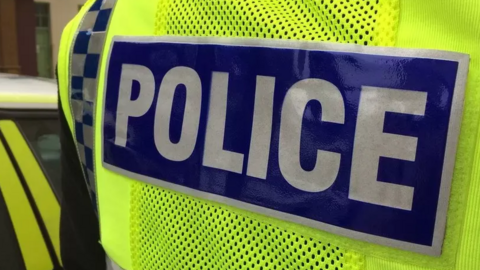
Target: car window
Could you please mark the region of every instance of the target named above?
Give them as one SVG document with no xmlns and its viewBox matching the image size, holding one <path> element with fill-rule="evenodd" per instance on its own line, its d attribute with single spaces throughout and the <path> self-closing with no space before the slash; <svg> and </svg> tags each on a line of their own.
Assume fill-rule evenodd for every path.
<svg viewBox="0 0 480 270">
<path fill-rule="evenodd" d="M 61 151 L 59 133 L 59 124 L 58 119 L 51 118 L 47 119 L 35 119 L 29 120 L 21 119 L 15 121 L 24 135 L 46 175 L 49 182 L 60 202 L 61 197 L 60 164 L 60 159 Z"/>
</svg>

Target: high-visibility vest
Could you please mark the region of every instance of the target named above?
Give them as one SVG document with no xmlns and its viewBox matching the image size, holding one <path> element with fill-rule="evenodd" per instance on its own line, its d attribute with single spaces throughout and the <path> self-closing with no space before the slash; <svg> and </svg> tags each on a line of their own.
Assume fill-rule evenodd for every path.
<svg viewBox="0 0 480 270">
<path fill-rule="evenodd" d="M 466 270 L 480 269 L 480 149 L 477 141 L 480 115 L 480 4 L 477 0 L 437 1 L 399 0 L 206 0 L 136 0 L 89 0 L 64 30 L 60 46 L 58 69 L 61 102 L 78 150 L 91 195 L 97 206 L 102 245 L 113 264 L 122 269 L 409 269 L 427 270 L 448 269 Z"/>
</svg>

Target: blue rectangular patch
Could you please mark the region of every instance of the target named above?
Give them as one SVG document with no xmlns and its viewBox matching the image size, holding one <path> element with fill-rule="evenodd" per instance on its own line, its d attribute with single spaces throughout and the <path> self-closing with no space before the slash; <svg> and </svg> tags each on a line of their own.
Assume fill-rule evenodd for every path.
<svg viewBox="0 0 480 270">
<path fill-rule="evenodd" d="M 369 47 L 311 42 L 208 38 L 162 38 L 116 37 L 111 47 L 106 76 L 103 125 L 103 163 L 105 167 L 133 178 L 181 192 L 361 240 L 433 255 L 440 254 L 444 235 L 446 214 L 460 125 L 469 56 L 447 52 Z"/>
</svg>

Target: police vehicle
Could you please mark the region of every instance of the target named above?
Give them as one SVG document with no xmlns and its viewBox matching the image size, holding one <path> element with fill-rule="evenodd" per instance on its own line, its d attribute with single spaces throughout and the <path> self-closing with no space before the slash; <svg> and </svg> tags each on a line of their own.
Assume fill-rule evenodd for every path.
<svg viewBox="0 0 480 270">
<path fill-rule="evenodd" d="M 0 269 L 21 270 L 50 270 L 60 263 L 59 235 L 60 215 L 60 153 L 59 130 L 57 112 L 57 86 L 54 80 L 36 78 L 7 74 L 0 74 L 0 240 Z"/>
</svg>

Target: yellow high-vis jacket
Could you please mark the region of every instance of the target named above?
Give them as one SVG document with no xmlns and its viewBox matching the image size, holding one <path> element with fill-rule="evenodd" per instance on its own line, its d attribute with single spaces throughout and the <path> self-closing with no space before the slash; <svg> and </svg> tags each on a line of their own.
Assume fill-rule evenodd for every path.
<svg viewBox="0 0 480 270">
<path fill-rule="evenodd" d="M 76 149 L 70 158 L 77 162 L 93 205 L 88 211 L 97 213 L 100 232 L 98 242 L 106 253 L 107 268 L 131 270 L 176 269 L 209 270 L 232 269 L 280 270 L 284 269 L 361 270 L 480 270 L 480 141 L 478 132 L 480 116 L 480 2 L 476 0 L 155 0 L 89 0 L 63 31 L 59 53 L 58 74 L 61 108 Z M 66 269 L 75 256 L 70 254 L 68 260 L 62 259 Z"/>
</svg>

